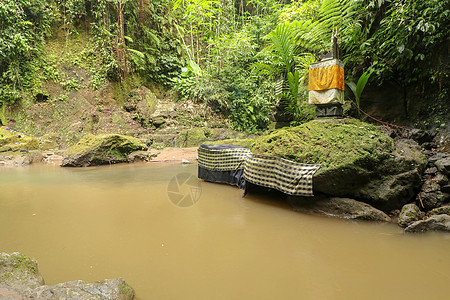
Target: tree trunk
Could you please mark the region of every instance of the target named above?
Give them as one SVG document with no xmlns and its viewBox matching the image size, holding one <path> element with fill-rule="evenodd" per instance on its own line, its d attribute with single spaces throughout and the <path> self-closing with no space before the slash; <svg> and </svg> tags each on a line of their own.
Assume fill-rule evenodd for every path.
<svg viewBox="0 0 450 300">
<path fill-rule="evenodd" d="M 117 14 L 118 22 L 118 32 L 117 53 L 119 64 L 122 74 L 123 78 L 127 76 L 127 72 L 126 51 L 126 46 L 124 36 L 124 25 L 123 12 L 125 5 L 124 3 L 118 2 L 116 5 Z"/>
</svg>

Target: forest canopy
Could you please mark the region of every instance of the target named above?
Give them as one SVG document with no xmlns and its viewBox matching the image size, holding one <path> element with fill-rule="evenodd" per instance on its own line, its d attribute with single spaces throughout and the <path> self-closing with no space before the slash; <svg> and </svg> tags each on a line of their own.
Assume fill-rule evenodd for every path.
<svg viewBox="0 0 450 300">
<path fill-rule="evenodd" d="M 414 90 L 416 94 L 429 95 L 429 90 L 437 91 L 432 97 L 444 106 L 448 97 L 448 61 L 450 10 L 448 0 L 306 0 L 302 1 L 270 0 L 52 0 L 3 0 L 0 6 L 0 107 L 17 103 L 24 97 L 34 97 L 44 82 L 59 79 L 45 57 L 45 48 L 48 41 L 59 36 L 65 39 L 67 48 L 71 48 L 71 40 L 78 35 L 87 34 L 91 41 L 87 56 L 98 62 L 92 84 L 95 89 L 108 82 L 119 82 L 130 76 L 140 76 L 145 83 L 176 91 L 180 100 L 187 99 L 207 103 L 228 117 L 235 129 L 254 133 L 267 128 L 271 107 L 279 101 L 273 92 L 276 81 L 291 71 L 298 70 L 297 91 L 290 91 L 293 96 L 291 108 L 297 123 L 309 116 L 305 103 L 307 96 L 306 81 L 308 64 L 317 61 L 321 54 L 331 49 L 330 37 L 334 30 L 339 37 L 340 57 L 345 62 L 346 80 L 355 82 L 365 71 L 373 73 L 369 81 L 379 85 L 390 80 L 405 90 Z"/>
</svg>

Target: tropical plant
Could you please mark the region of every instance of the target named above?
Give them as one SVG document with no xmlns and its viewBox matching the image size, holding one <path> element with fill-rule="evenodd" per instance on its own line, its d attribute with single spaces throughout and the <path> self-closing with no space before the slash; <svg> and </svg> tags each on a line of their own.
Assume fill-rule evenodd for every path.
<svg viewBox="0 0 450 300">
<path fill-rule="evenodd" d="M 435 54 L 444 47 L 450 33 L 450 23 L 448 22 L 450 15 L 449 1 L 421 0 L 402 1 L 396 0 L 380 8 L 372 9 L 372 14 L 366 24 L 366 35 L 358 39 L 344 40 L 343 45 L 347 55 L 346 63 L 353 68 L 366 68 L 370 67 L 380 84 L 385 80 L 394 80 L 404 87 L 411 85 L 416 85 L 420 80 L 422 84 L 432 79 L 436 79 Z"/>
<path fill-rule="evenodd" d="M 257 54 L 256 58 L 263 56 L 267 57 L 271 60 L 267 62 L 258 62 L 253 64 L 253 67 L 258 70 L 263 75 L 275 78 L 281 77 L 283 78 L 287 78 L 287 74 L 294 71 L 296 56 L 301 52 L 296 42 L 292 24 L 290 23 L 281 23 L 276 28 L 267 35 L 267 46 L 261 52 Z"/>
<path fill-rule="evenodd" d="M 299 99 L 299 93 L 300 75 L 299 71 L 295 69 L 294 73 L 290 72 L 287 74 L 287 78 L 289 86 L 289 93 L 283 93 L 279 95 L 284 102 L 286 106 L 286 111 L 291 114 L 294 120 L 297 120 L 301 118 L 301 113 Z"/>
<path fill-rule="evenodd" d="M 34 70 L 32 65 L 34 61 L 39 59 L 42 54 L 42 50 L 44 38 L 50 31 L 51 20 L 46 12 L 51 10 L 45 1 L 22 1 L 4 0 L 0 6 L 0 110 L 4 105 L 12 103 L 20 99 L 20 93 L 25 89 L 33 85 L 26 77 L 32 77 Z"/>
<path fill-rule="evenodd" d="M 311 19 L 302 19 L 293 21 L 292 25 L 295 29 L 296 36 L 295 37 L 298 45 L 308 52 L 316 54 L 317 56 L 321 53 L 331 50 L 331 45 L 330 38 L 333 32 L 338 31 L 340 36 L 346 36 L 353 35 L 358 32 L 361 26 L 358 22 L 358 12 L 359 2 L 352 0 L 323 0 L 318 12 L 318 16 L 314 15 Z"/>
<path fill-rule="evenodd" d="M 184 23 L 187 28 L 187 33 L 189 37 L 189 41 L 187 44 L 184 38 L 183 42 L 188 53 L 189 58 L 200 66 L 200 54 L 202 50 L 201 43 L 202 37 L 207 37 L 215 34 L 215 27 L 216 23 L 213 21 L 213 17 L 220 11 L 218 8 L 220 3 L 218 1 L 210 0 L 175 0 L 173 7 L 174 12 L 179 8 L 182 8 Z"/>
<path fill-rule="evenodd" d="M 346 82 L 346 83 L 350 88 L 355 98 L 355 102 L 358 112 L 358 116 L 360 116 L 360 99 L 364 90 L 365 87 L 372 73 L 373 72 L 369 72 L 365 71 L 360 77 L 356 85 L 355 82 L 351 81 Z"/>
</svg>

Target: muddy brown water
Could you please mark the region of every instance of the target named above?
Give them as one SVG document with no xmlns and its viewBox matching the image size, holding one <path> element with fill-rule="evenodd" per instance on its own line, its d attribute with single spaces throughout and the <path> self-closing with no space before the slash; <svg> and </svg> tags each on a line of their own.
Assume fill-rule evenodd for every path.
<svg viewBox="0 0 450 300">
<path fill-rule="evenodd" d="M 450 238 L 448 234 L 434 233 L 419 235 L 406 235 L 394 224 L 378 224 L 346 221 L 294 212 L 285 202 L 261 195 L 248 195 L 243 199 L 241 190 L 227 185 L 199 182 L 201 193 L 196 203 L 188 207 L 178 207 L 171 202 L 168 192 L 168 183 L 173 177 L 183 173 L 196 177 L 196 165 L 164 164 L 138 164 L 75 169 L 39 165 L 21 168 L 0 168 L 0 252 L 18 251 L 36 259 L 47 285 L 74 280 L 96 281 L 108 278 L 122 277 L 135 289 L 137 299 L 448 299 L 450 292 Z M 187 195 L 189 189 L 181 185 L 178 194 Z"/>
</svg>

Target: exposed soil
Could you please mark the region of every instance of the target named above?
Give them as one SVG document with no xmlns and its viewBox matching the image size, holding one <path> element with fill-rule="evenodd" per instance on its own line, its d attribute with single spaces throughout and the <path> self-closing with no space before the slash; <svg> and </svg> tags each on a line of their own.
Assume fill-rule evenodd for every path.
<svg viewBox="0 0 450 300">
<path fill-rule="evenodd" d="M 197 147 L 181 148 L 180 148 L 169 147 L 162 150 L 160 150 L 159 154 L 153 159 L 150 161 L 153 162 L 178 161 L 182 161 L 185 160 L 190 162 L 198 160 L 197 159 Z"/>
</svg>

